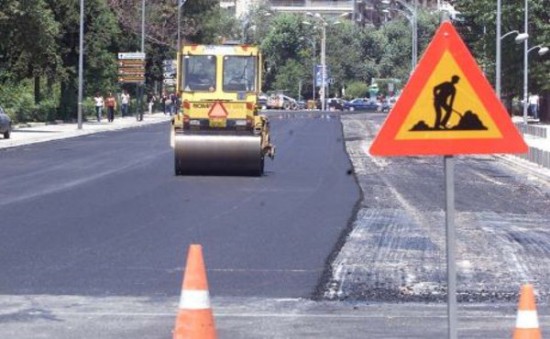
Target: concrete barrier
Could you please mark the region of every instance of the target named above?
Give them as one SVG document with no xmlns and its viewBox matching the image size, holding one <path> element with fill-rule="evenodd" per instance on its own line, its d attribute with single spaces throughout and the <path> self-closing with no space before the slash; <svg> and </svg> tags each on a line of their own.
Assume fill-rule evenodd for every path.
<svg viewBox="0 0 550 339">
<path fill-rule="evenodd" d="M 515 124 L 519 131 L 523 134 L 527 134 L 543 138 L 548 138 L 549 134 L 548 130 L 550 129 L 548 125 L 525 125 L 522 121 L 521 123 L 517 122 Z"/>
</svg>

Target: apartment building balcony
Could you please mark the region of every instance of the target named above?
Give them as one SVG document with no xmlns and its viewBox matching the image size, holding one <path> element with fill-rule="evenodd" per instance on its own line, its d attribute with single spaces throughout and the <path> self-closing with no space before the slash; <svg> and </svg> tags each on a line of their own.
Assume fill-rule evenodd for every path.
<svg viewBox="0 0 550 339">
<path fill-rule="evenodd" d="M 324 14 L 340 14 L 354 11 L 353 10 L 354 0 L 335 0 L 331 1 L 323 0 L 270 0 L 271 9 L 278 12 L 302 13 L 305 12 L 314 12 Z"/>
</svg>

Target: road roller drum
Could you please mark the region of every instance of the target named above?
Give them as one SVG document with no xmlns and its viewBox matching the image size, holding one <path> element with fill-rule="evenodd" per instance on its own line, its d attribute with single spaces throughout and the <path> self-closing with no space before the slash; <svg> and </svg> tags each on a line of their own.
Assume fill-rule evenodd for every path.
<svg viewBox="0 0 550 339">
<path fill-rule="evenodd" d="M 258 135 L 235 135 L 205 134 L 193 134 L 189 135 L 182 133 L 175 135 L 175 170 L 177 175 L 214 174 L 225 175 L 254 175 L 259 176 L 263 174 L 264 166 L 264 158 L 262 154 L 261 143 L 261 137 Z"/>
</svg>

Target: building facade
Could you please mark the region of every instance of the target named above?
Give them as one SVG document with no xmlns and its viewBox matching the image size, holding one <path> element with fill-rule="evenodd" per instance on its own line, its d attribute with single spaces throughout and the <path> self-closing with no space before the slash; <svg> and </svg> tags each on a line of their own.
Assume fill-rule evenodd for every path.
<svg viewBox="0 0 550 339">
<path fill-rule="evenodd" d="M 376 25 L 380 24 L 384 18 L 382 10 L 388 7 L 395 6 L 405 6 L 414 7 L 415 2 L 417 7 L 421 7 L 430 10 L 443 10 L 453 12 L 452 1 L 434 0 L 220 0 L 220 6 L 232 11 L 237 18 L 244 18 L 251 9 L 263 4 L 267 5 L 273 12 L 296 13 L 304 13 L 309 12 L 330 15 L 346 16 L 350 19 L 352 19 L 359 23 L 366 24 L 370 23 Z"/>
</svg>

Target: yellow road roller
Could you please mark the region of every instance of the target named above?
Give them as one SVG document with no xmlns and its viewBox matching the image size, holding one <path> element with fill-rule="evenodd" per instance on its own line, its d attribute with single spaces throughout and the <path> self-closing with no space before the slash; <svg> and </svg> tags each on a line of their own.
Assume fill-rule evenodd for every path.
<svg viewBox="0 0 550 339">
<path fill-rule="evenodd" d="M 240 44 L 228 44 L 224 45 L 184 45 L 178 54 L 176 90 L 181 101 L 179 113 L 173 117 L 171 142 L 175 156 L 175 175 L 248 175 L 261 176 L 264 171 L 264 160 L 266 156 L 274 159 L 275 149 L 270 141 L 268 117 L 258 114 L 258 96 L 261 91 L 261 80 L 262 57 L 258 47 Z"/>
</svg>

